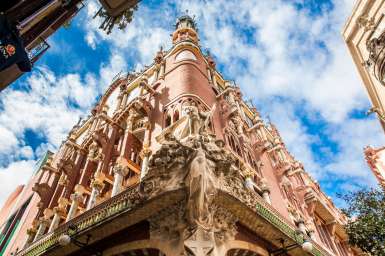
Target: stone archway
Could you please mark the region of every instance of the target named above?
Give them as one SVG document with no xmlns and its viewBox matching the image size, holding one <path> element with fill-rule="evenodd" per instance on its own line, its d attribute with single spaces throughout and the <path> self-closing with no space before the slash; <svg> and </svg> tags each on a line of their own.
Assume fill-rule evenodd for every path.
<svg viewBox="0 0 385 256">
<path fill-rule="evenodd" d="M 261 255 L 256 252 L 250 250 L 244 249 L 230 249 L 226 254 L 226 256 L 259 256 Z"/>
<path fill-rule="evenodd" d="M 108 256 L 165 256 L 163 245 L 158 242 L 160 241 L 148 240 L 139 240 L 141 241 L 136 241 L 123 244 L 112 247 L 108 249 L 103 252 L 103 255 Z"/>
<path fill-rule="evenodd" d="M 226 247 L 228 248 L 226 254 L 224 255 L 229 256 L 269 256 L 269 252 L 265 249 L 258 245 L 244 241 L 236 240 L 229 242 Z"/>
<path fill-rule="evenodd" d="M 165 256 L 165 254 L 158 249 L 150 248 L 144 248 L 140 249 L 136 249 L 128 251 L 121 253 L 115 255 L 117 256 Z"/>
</svg>

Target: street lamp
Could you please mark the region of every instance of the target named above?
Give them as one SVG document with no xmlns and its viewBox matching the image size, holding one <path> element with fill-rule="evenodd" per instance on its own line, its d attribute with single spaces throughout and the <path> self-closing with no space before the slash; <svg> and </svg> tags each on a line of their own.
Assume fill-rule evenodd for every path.
<svg viewBox="0 0 385 256">
<path fill-rule="evenodd" d="M 78 247 L 88 252 L 92 255 L 98 256 L 102 256 L 102 252 L 98 251 L 94 251 L 94 250 L 88 247 L 91 237 L 91 236 L 92 235 L 88 234 L 85 242 L 83 242 L 70 235 L 69 233 L 63 233 L 58 239 L 58 243 L 62 246 L 66 246 L 72 243 Z M 71 231 L 74 233 L 79 229 L 74 225 L 70 225 L 72 226 L 69 226 L 69 231 Z"/>
<path fill-rule="evenodd" d="M 298 242 L 298 236 L 303 237 L 304 234 L 301 231 L 297 230 L 296 229 L 295 235 L 295 239 L 296 243 L 287 246 L 285 245 L 285 241 L 284 239 L 280 239 L 280 241 L 282 245 L 282 247 L 273 251 L 270 251 L 269 254 L 270 256 L 274 256 L 283 255 L 287 253 L 289 251 L 300 247 L 304 250 L 303 251 L 310 253 L 313 249 L 313 245 L 309 239 L 305 238 L 300 239 L 300 242 Z M 303 242 L 301 241 L 302 239 L 303 241 Z"/>
</svg>

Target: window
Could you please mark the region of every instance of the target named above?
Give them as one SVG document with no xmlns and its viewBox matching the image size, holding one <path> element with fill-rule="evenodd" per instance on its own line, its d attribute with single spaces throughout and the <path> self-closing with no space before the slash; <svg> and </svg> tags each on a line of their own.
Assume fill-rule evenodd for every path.
<svg viewBox="0 0 385 256">
<path fill-rule="evenodd" d="M 184 50 L 180 52 L 176 55 L 175 60 L 177 62 L 184 60 L 191 60 L 196 61 L 197 59 L 195 55 L 191 51 L 187 50 Z"/>
<path fill-rule="evenodd" d="M 173 122 L 175 122 L 179 120 L 179 111 L 177 110 L 175 110 L 173 117 Z"/>
<path fill-rule="evenodd" d="M 167 127 L 171 125 L 171 117 L 168 113 L 165 121 L 165 127 Z"/>
<path fill-rule="evenodd" d="M 334 248 L 332 243 L 331 236 L 327 227 L 325 223 L 318 217 L 317 218 L 318 221 L 317 221 L 316 225 L 315 225 L 320 237 L 323 244 L 327 246 L 330 250 L 334 251 Z"/>
</svg>

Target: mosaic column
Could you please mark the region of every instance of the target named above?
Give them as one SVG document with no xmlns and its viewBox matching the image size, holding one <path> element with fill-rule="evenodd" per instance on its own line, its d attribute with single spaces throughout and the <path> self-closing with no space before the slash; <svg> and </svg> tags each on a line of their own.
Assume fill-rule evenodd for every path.
<svg viewBox="0 0 385 256">
<path fill-rule="evenodd" d="M 113 168 L 114 176 L 114 181 L 112 190 L 111 195 L 111 197 L 115 196 L 117 194 L 121 191 L 122 187 L 123 178 L 128 174 L 128 168 L 118 164 Z"/>
<path fill-rule="evenodd" d="M 100 194 L 102 189 L 103 189 L 104 185 L 103 181 L 102 174 L 100 174 L 96 176 L 91 183 L 91 187 L 92 189 L 90 197 L 87 205 L 86 210 L 88 210 L 95 206 L 97 199 Z"/>
<path fill-rule="evenodd" d="M 303 220 L 301 218 L 297 223 L 297 225 L 300 232 L 301 230 L 301 233 L 305 234 L 307 233 L 305 224 Z"/>
<path fill-rule="evenodd" d="M 270 190 L 267 186 L 267 185 L 264 184 L 261 189 L 262 191 L 262 197 L 267 203 L 271 205 Z"/>
<path fill-rule="evenodd" d="M 48 233 L 51 232 L 57 228 L 60 222 L 60 221 L 65 215 L 66 208 L 69 203 L 67 199 L 65 198 L 59 198 L 58 202 L 58 206 L 54 207 L 53 211 L 54 215 L 49 228 Z"/>
<path fill-rule="evenodd" d="M 149 158 L 151 154 L 151 150 L 147 147 L 146 147 L 144 148 L 143 148 L 142 152 L 141 152 L 143 156 L 142 164 L 141 169 L 140 178 L 141 182 L 145 176 L 146 176 L 148 168 L 149 160 Z"/>
<path fill-rule="evenodd" d="M 83 199 L 83 197 L 84 187 L 78 184 L 78 185 L 75 186 L 75 193 L 70 196 L 70 197 L 72 201 L 69 211 L 67 215 L 66 222 L 67 222 L 73 218 L 74 217 L 75 217 L 79 204 Z"/>
<path fill-rule="evenodd" d="M 152 152 L 149 147 L 150 145 L 151 137 L 150 139 L 151 133 L 150 126 L 151 125 L 147 124 L 147 129 L 145 130 L 144 139 L 143 148 L 141 152 L 142 158 L 142 163 L 140 177 L 140 181 L 142 181 L 145 176 L 146 176 L 148 168 L 149 160 L 149 158 Z"/>
<path fill-rule="evenodd" d="M 34 240 L 33 240 L 34 242 L 40 238 L 45 232 L 47 228 L 50 223 L 50 219 L 53 213 L 51 209 L 48 208 L 44 210 L 43 217 L 42 216 L 39 220 L 39 224 Z"/>
<path fill-rule="evenodd" d="M 38 221 L 35 219 L 32 224 L 32 227 L 28 229 L 27 229 L 26 233 L 27 231 L 27 237 L 26 241 L 24 245 L 24 248 L 28 247 L 34 240 L 35 237 L 37 232 Z"/>
</svg>

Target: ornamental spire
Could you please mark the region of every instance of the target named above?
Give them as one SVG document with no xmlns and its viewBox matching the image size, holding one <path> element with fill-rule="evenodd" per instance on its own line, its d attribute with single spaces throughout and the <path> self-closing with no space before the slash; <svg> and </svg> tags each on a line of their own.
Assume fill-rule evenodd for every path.
<svg viewBox="0 0 385 256">
<path fill-rule="evenodd" d="M 192 17 L 188 15 L 188 11 L 186 9 L 186 14 L 178 18 L 175 25 L 175 30 L 172 35 L 172 40 L 174 45 L 175 44 L 182 41 L 190 41 L 196 44 L 198 43 L 199 39 L 198 40 L 196 21 L 195 23 L 194 17 Z"/>
</svg>

